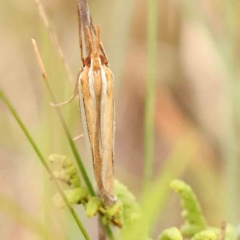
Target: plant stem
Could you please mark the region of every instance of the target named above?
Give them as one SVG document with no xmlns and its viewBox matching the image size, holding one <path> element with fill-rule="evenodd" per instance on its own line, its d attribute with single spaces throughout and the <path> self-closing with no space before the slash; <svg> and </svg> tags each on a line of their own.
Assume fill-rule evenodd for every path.
<svg viewBox="0 0 240 240">
<path fill-rule="evenodd" d="M 64 131 L 67 137 L 69 144 L 74 155 L 83 177 L 86 185 L 87 185 L 88 189 L 92 196 L 96 195 L 93 188 L 89 178 L 85 169 L 82 162 L 77 150 L 70 133 L 68 129 L 67 125 L 59 108 L 57 107 L 55 108 L 61 123 L 64 129 Z M 54 94 L 50 85 L 48 77 L 43 63 L 36 43 L 35 40 L 32 40 L 33 45 L 37 60 L 41 71 L 48 90 L 53 102 L 56 102 L 56 98 Z M 110 240 L 114 240 L 114 237 L 111 230 L 109 226 L 107 226 L 109 225 L 105 226 L 105 230 L 109 236 Z"/>
<path fill-rule="evenodd" d="M 231 1 L 221 0 L 222 6 L 224 14 L 224 24 L 225 33 L 222 39 L 222 44 L 218 47 L 221 49 L 222 53 L 223 60 L 227 69 L 228 78 L 227 79 L 225 89 L 227 89 L 228 104 L 227 108 L 226 119 L 229 121 L 225 123 L 226 128 L 225 138 L 223 142 L 224 158 L 225 156 L 224 163 L 225 185 L 225 205 L 227 221 L 231 222 L 233 224 L 237 224 L 239 217 L 239 211 L 238 211 L 240 202 L 239 187 L 239 166 L 238 134 L 240 110 L 239 105 L 239 82 L 238 57 L 236 53 L 238 36 L 236 35 L 238 27 L 237 21 L 236 20 L 237 6 L 235 1 Z"/>
<path fill-rule="evenodd" d="M 85 183 L 88 188 L 89 191 L 94 197 L 95 193 L 91 183 L 86 171 L 79 155 L 68 128 L 61 111 L 58 107 L 55 107 L 55 109 L 62 125 L 66 136 L 68 140 L 69 144 L 77 163 L 80 170 Z M 43 79 L 46 84 L 48 90 L 52 101 L 56 103 L 56 98 L 52 90 L 44 65 L 42 60 L 36 43 L 35 40 L 32 39 L 32 43 L 40 69 L 42 73 Z"/>
<path fill-rule="evenodd" d="M 145 103 L 145 146 L 144 175 L 144 186 L 145 190 L 147 189 L 151 180 L 152 170 L 152 164 L 154 157 L 154 123 L 155 101 L 155 91 L 156 69 L 156 63 L 157 41 L 157 17 L 158 9 L 157 11 L 158 4 L 158 0 L 149 0 L 148 3 L 148 54 L 147 77 L 147 85 Z"/>
<path fill-rule="evenodd" d="M 85 41 L 85 48 L 88 55 L 90 54 L 87 42 L 87 36 L 85 30 L 85 28 L 87 25 L 90 30 L 91 28 L 91 19 L 89 10 L 87 1 L 85 0 L 77 0 L 78 5 L 78 9 L 80 13 L 79 15 L 81 19 L 80 18 L 80 22 L 83 28 L 83 30 Z M 81 32 L 81 29 L 78 30 Z M 90 32 L 91 34 L 91 31 Z"/>
<path fill-rule="evenodd" d="M 55 109 L 62 125 L 66 136 L 68 140 L 69 144 L 75 158 L 77 163 L 80 170 L 85 183 L 88 188 L 88 189 L 92 196 L 96 195 L 94 191 L 93 187 L 89 178 L 86 171 L 79 154 L 74 143 L 71 135 L 68 128 L 63 116 L 62 113 L 58 107 L 55 108 Z M 56 99 L 51 87 L 48 81 L 45 81 L 49 92 L 51 97 L 54 102 L 56 102 Z"/>
<path fill-rule="evenodd" d="M 65 202 L 68 208 L 76 222 L 83 235 L 86 240 L 90 240 L 90 239 L 84 227 L 81 222 L 68 200 L 58 182 L 47 163 L 39 149 L 33 139 L 28 130 L 22 121 L 20 117 L 16 111 L 11 103 L 3 92 L 4 91 L 0 90 L 0 97 L 4 102 L 12 114 L 27 138 L 41 162 L 42 163 L 49 174 L 55 185 L 61 196 Z"/>
</svg>

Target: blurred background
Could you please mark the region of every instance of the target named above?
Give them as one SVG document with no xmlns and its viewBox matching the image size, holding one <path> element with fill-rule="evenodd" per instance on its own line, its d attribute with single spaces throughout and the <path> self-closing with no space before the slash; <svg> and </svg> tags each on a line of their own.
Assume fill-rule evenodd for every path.
<svg viewBox="0 0 240 240">
<path fill-rule="evenodd" d="M 237 226 L 240 217 L 239 158 L 240 97 L 239 78 L 239 18 L 240 2 L 220 0 L 188 1 L 158 0 L 157 39 L 157 47 L 154 128 L 154 144 L 153 179 L 161 175 L 162 167 L 171 156 L 172 152 L 176 153 L 175 168 L 181 167 L 182 155 L 178 157 L 176 147 L 180 140 L 184 142 L 181 152 L 194 151 L 179 177 L 191 184 L 200 200 L 205 215 L 210 225 L 219 226 L 224 219 Z M 62 154 L 74 159 L 61 125 L 55 111 L 48 105 L 51 101 L 37 64 L 31 42 L 32 37 L 36 40 L 52 86 L 59 102 L 64 101 L 70 97 L 73 91 L 74 82 L 81 65 L 78 43 L 78 32 L 76 8 L 76 1 L 58 0 L 53 1 L 41 0 L 52 28 L 56 34 L 73 77 L 69 79 L 58 53 L 51 41 L 34 0 L 8 1 L 1 0 L 0 17 L 0 86 L 10 99 L 46 158 L 53 153 Z M 143 187 L 142 181 L 144 169 L 144 119 L 147 76 L 147 63 L 148 1 L 140 0 L 130 0 L 126 1 L 108 0 L 97 1 L 88 0 L 94 23 L 100 24 L 102 41 L 107 52 L 111 68 L 115 76 L 116 114 L 115 169 L 116 178 L 123 182 L 140 200 Z M 52 203 L 54 189 L 45 171 L 26 138 L 5 105 L 0 100 L 0 239 L 32 240 L 37 239 L 82 239 L 81 234 L 67 211 L 56 209 Z M 181 225 L 179 198 L 169 191 L 163 208 L 158 214 L 159 218 L 156 223 L 156 233 L 167 227 Z M 61 108 L 73 137 L 82 134 L 82 129 L 78 101 Z M 76 144 L 89 175 L 94 182 L 91 160 L 87 154 L 84 138 L 80 138 Z M 81 206 L 75 208 L 93 240 L 96 236 L 96 219 L 87 220 Z"/>
</svg>

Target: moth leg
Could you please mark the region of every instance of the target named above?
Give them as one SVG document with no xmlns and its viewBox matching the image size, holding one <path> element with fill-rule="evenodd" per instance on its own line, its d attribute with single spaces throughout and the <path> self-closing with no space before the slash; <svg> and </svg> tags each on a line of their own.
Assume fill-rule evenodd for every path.
<svg viewBox="0 0 240 240">
<path fill-rule="evenodd" d="M 73 142 L 74 141 L 78 140 L 84 136 L 84 134 L 80 134 L 82 135 L 76 136 L 77 137 L 73 138 Z"/>
<path fill-rule="evenodd" d="M 74 93 L 69 100 L 66 101 L 61 103 L 56 104 L 52 103 L 49 104 L 53 107 L 57 107 L 65 105 L 73 101 L 74 99 L 78 94 L 78 80 L 77 78 L 74 89 Z"/>
</svg>

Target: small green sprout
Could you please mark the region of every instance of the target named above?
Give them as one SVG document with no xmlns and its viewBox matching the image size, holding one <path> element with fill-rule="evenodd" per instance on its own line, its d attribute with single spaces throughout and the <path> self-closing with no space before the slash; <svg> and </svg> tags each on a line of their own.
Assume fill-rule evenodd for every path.
<svg viewBox="0 0 240 240">
<path fill-rule="evenodd" d="M 185 224 L 181 227 L 181 232 L 186 236 L 191 237 L 197 233 L 201 231 L 206 229 L 207 225 L 205 220 L 202 214 L 200 205 L 195 195 L 190 186 L 185 183 L 185 182 L 179 180 L 175 180 L 171 182 L 170 187 L 178 193 L 181 199 L 181 203 L 184 210 L 182 212 L 182 216 L 185 220 Z"/>
<path fill-rule="evenodd" d="M 194 236 L 191 240 L 218 240 L 218 236 L 217 235 L 213 230 L 209 229 L 202 231 L 198 233 L 195 235 Z"/>
<path fill-rule="evenodd" d="M 177 228 L 174 227 L 164 230 L 158 238 L 158 240 L 183 240 L 183 238 L 180 231 Z"/>
</svg>

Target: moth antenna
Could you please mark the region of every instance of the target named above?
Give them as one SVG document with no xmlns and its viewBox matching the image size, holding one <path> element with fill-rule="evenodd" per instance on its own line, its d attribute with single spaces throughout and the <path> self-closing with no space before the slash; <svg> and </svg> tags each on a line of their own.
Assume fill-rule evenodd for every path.
<svg viewBox="0 0 240 240">
<path fill-rule="evenodd" d="M 83 49 L 82 38 L 82 30 L 81 23 L 80 8 L 78 4 L 77 15 L 78 13 L 78 21 L 79 37 L 79 42 L 80 54 L 83 65 L 84 65 Z"/>
<path fill-rule="evenodd" d="M 89 49 L 89 53 L 92 53 L 93 51 L 93 43 L 90 31 L 88 27 L 89 26 L 85 26 L 86 33 L 88 44 Z"/>
<path fill-rule="evenodd" d="M 95 28 L 96 36 L 96 51 L 99 52 L 100 48 L 100 26 L 98 25 L 97 24 Z"/>
<path fill-rule="evenodd" d="M 100 49 L 102 53 L 106 60 L 106 65 L 108 65 L 108 61 L 109 63 L 108 58 L 106 52 L 103 45 L 101 41 L 100 42 Z M 90 24 L 93 31 L 96 36 L 96 33 L 93 22 L 91 15 L 90 16 Z"/>
</svg>

